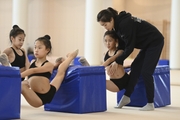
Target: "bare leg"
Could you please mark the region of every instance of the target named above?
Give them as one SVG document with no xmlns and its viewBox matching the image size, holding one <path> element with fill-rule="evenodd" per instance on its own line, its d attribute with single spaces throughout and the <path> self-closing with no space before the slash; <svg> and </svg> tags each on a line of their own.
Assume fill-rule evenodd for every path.
<svg viewBox="0 0 180 120">
<path fill-rule="evenodd" d="M 42 101 L 41 100 L 36 94 L 33 90 L 29 89 L 29 85 L 27 80 L 23 81 L 21 83 L 21 92 L 24 97 L 29 104 L 34 107 L 39 107 L 43 105 Z"/>
<path fill-rule="evenodd" d="M 119 89 L 112 81 L 108 80 L 106 80 L 106 89 L 112 92 L 118 92 L 119 90 Z"/>
<path fill-rule="evenodd" d="M 122 78 L 125 75 L 125 72 L 124 69 L 122 65 L 118 65 L 118 68 L 116 71 L 113 75 L 110 75 L 110 78 L 117 78 L 118 79 L 118 78 Z M 121 100 L 115 108 L 122 108 L 124 105 L 127 105 L 128 103 L 130 103 L 130 98 L 126 96 L 124 94 L 123 97 L 121 98 Z M 107 71 L 109 70 L 109 67 L 106 67 L 107 68 Z M 108 73 L 108 72 L 107 72 Z M 128 80 L 128 79 L 127 79 Z"/>
<path fill-rule="evenodd" d="M 84 66 L 90 66 L 90 65 L 86 59 L 87 58 L 81 57 L 81 59 L 80 57 L 78 61 Z"/>
<path fill-rule="evenodd" d="M 9 63 L 9 61 L 7 55 L 4 53 L 3 52 L 0 56 L 0 63 L 4 66 L 11 66 Z"/>
<path fill-rule="evenodd" d="M 78 50 L 75 51 L 69 54 L 68 55 L 64 62 L 63 62 L 59 65 L 57 73 L 53 80 L 51 82 L 52 85 L 56 87 L 56 90 L 58 90 L 64 78 L 66 71 L 70 64 L 73 59 L 77 56 L 78 52 Z"/>
<path fill-rule="evenodd" d="M 70 64 L 70 65 L 74 65 L 74 59 L 73 59 Z M 65 56 L 68 57 L 70 53 L 69 53 Z"/>
</svg>

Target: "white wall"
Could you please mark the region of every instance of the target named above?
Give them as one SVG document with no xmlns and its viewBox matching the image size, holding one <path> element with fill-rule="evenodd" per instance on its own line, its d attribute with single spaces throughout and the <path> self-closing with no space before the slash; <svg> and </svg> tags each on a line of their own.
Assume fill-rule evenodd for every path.
<svg viewBox="0 0 180 120">
<path fill-rule="evenodd" d="M 34 40 L 48 33 L 51 37 L 53 47 L 52 56 L 65 56 L 69 52 L 74 50 L 79 47 L 80 51 L 79 56 L 84 55 L 84 47 L 85 13 L 85 4 L 86 0 L 29 0 L 28 9 L 28 26 L 27 24 L 28 30 L 24 32 L 26 33 L 27 46 L 33 46 Z M 130 12 L 134 15 L 141 18 L 154 21 L 154 20 L 159 21 L 163 19 L 170 20 L 170 14 L 171 0 L 125 0 L 124 5 L 125 3 L 125 10 Z M 9 37 L 9 33 L 12 27 L 12 0 L 0 0 L 0 31 L 1 29 L 0 36 L 0 49 L 1 51 L 10 46 Z M 106 50 L 103 43 L 103 36 L 104 30 L 102 27 L 102 46 L 96 49 L 101 49 L 102 53 L 103 58 L 103 54 Z M 103 6 L 106 8 L 109 6 L 112 6 L 112 0 L 104 0 Z"/>
<path fill-rule="evenodd" d="M 12 27 L 12 1 L 10 0 L 0 0 L 0 51 L 2 51 L 6 48 L 11 45 L 9 38 L 9 33 Z"/>
<path fill-rule="evenodd" d="M 153 21 L 159 21 L 164 19 L 169 20 L 170 20 L 171 4 L 171 0 L 126 0 L 126 5 L 125 7 L 127 11 L 131 12 L 134 16 L 138 16 L 138 17 Z"/>
</svg>

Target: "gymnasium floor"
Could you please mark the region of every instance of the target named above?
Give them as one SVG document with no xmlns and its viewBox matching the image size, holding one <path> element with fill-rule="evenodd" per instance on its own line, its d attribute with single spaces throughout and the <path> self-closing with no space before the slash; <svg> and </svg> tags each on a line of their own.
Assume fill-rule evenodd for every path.
<svg viewBox="0 0 180 120">
<path fill-rule="evenodd" d="M 44 111 L 43 107 L 38 108 L 34 108 L 29 105 L 23 97 L 22 95 L 21 100 L 21 119 L 24 120 L 73 120 L 111 120 L 109 119 L 118 120 L 180 120 L 180 74 L 180 70 L 171 70 L 171 105 L 169 105 L 165 107 L 157 108 L 153 111 L 139 111 L 139 107 L 128 107 L 126 106 L 121 109 L 115 109 L 114 107 L 116 103 L 116 93 L 114 93 L 107 91 L 107 111 L 103 112 L 92 113 L 80 114 L 67 113 L 59 112 L 54 112 Z"/>
</svg>

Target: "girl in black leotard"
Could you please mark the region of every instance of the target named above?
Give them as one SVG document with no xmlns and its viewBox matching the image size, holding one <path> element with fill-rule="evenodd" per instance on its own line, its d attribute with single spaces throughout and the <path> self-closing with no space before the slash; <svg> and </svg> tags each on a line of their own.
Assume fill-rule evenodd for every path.
<svg viewBox="0 0 180 120">
<path fill-rule="evenodd" d="M 78 52 L 78 50 L 68 54 L 66 59 L 59 65 L 56 76 L 54 78 L 50 83 L 49 80 L 51 76 L 51 74 L 54 68 L 54 65 L 51 63 L 47 61 L 46 57 L 51 51 L 51 47 L 50 36 L 48 35 L 46 35 L 43 37 L 38 38 L 35 42 L 34 53 L 36 59 L 31 62 L 31 64 L 30 68 L 25 71 L 21 73 L 21 77 L 23 78 L 27 76 L 28 76 L 28 79 L 21 82 L 22 86 L 21 87 L 21 92 L 22 94 L 30 105 L 34 107 L 39 107 L 47 103 L 50 103 L 54 96 L 56 92 L 59 88 L 64 78 L 66 71 L 73 59 L 77 56 Z M 8 64 L 8 59 L 6 55 L 7 54 L 3 54 L 1 55 L 0 56 L 0 61 L 2 64 L 7 66 Z"/>
<path fill-rule="evenodd" d="M 23 30 L 16 25 L 14 25 L 12 30 L 11 30 L 9 35 L 10 41 L 12 44 L 12 46 L 4 50 L 3 53 L 5 53 L 8 57 L 9 61 L 12 67 L 13 66 L 19 67 L 21 72 L 22 72 L 29 68 L 29 61 L 27 55 L 25 51 L 26 50 L 22 48 L 24 41 L 25 37 L 25 33 L 24 30 Z M 24 80 L 23 78 L 22 80 Z"/>
<path fill-rule="evenodd" d="M 119 47 L 117 47 L 118 45 L 118 37 L 114 31 L 106 31 L 104 35 L 104 42 L 108 50 L 105 55 L 104 58 L 104 63 L 102 65 L 106 67 L 107 71 L 111 66 L 111 65 L 119 55 L 121 55 L 124 50 L 124 43 L 119 43 Z M 116 73 L 112 75 L 109 75 L 110 79 L 111 80 L 106 80 L 106 89 L 107 89 L 112 92 L 117 92 L 121 90 L 126 88 L 127 85 L 129 80 L 129 76 L 125 71 L 123 67 L 123 62 L 119 65 L 118 65 Z M 82 65 L 84 65 L 88 66 L 89 64 L 86 59 L 82 57 L 78 60 L 80 61 Z"/>
</svg>

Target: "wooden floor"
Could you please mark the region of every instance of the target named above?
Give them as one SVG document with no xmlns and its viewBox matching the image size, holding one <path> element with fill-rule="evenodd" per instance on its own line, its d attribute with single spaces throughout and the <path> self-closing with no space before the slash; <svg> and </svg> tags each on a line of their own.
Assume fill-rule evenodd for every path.
<svg viewBox="0 0 180 120">
<path fill-rule="evenodd" d="M 107 111 L 105 112 L 90 113 L 82 114 L 77 114 L 58 112 L 54 112 L 44 111 L 43 107 L 38 108 L 34 108 L 29 105 L 22 96 L 21 99 L 21 119 L 24 120 L 111 120 L 109 119 L 116 120 L 180 120 L 180 70 L 171 70 L 171 105 L 169 105 L 165 107 L 157 108 L 153 111 L 139 111 L 139 107 L 124 107 L 121 109 L 115 109 L 114 107 L 116 104 L 116 93 L 114 93 L 107 91 Z"/>
</svg>

